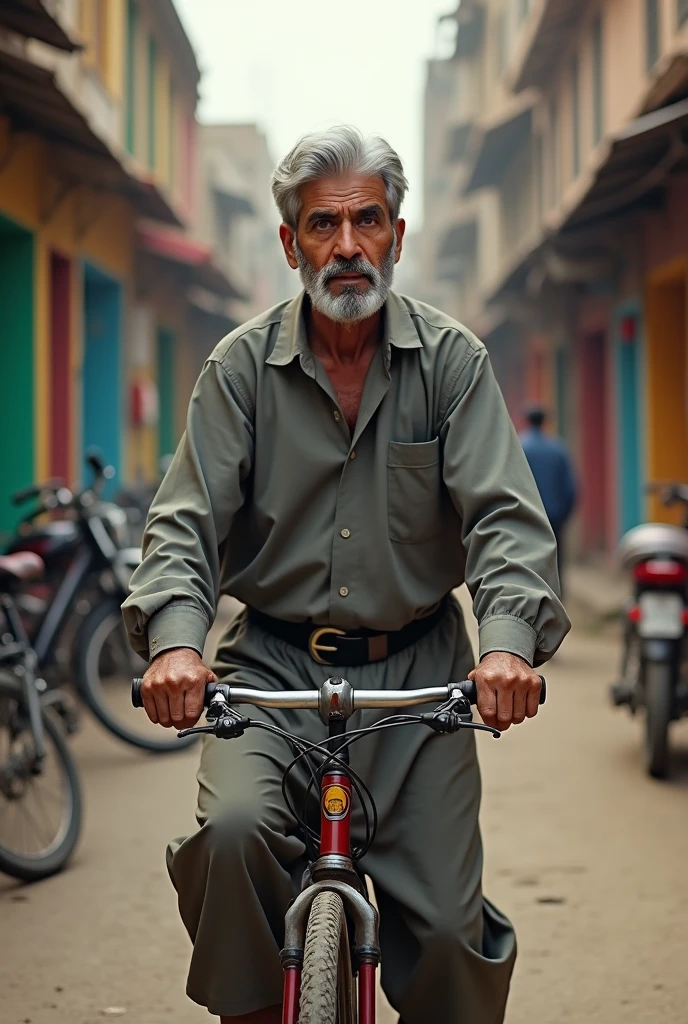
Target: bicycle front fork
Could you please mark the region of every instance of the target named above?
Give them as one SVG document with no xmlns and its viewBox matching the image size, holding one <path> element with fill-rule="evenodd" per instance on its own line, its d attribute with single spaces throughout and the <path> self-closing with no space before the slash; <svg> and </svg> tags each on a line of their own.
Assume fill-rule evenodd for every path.
<svg viewBox="0 0 688 1024">
<path fill-rule="evenodd" d="M 284 995 L 283 1024 L 298 1024 L 300 987 L 307 923 L 313 901 L 320 892 L 331 891 L 338 894 L 354 927 L 355 943 L 352 952 L 353 961 L 358 967 L 358 1024 L 375 1024 L 375 1010 L 376 1000 L 375 977 L 380 958 L 377 911 L 364 895 L 347 882 L 331 879 L 314 882 L 298 896 L 287 912 L 285 919 L 285 946 L 280 955 L 285 976 Z"/>
</svg>

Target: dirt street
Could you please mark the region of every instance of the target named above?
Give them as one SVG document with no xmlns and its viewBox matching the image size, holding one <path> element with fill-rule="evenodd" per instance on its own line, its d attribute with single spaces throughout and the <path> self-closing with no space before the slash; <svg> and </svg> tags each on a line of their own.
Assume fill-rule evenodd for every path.
<svg viewBox="0 0 688 1024">
<path fill-rule="evenodd" d="M 677 1024 L 688 1019 L 688 881 L 688 721 L 675 730 L 677 772 L 670 784 L 653 783 L 643 775 L 640 723 L 609 707 L 606 689 L 615 667 L 616 640 L 581 633 L 570 638 L 547 672 L 551 698 L 540 720 L 509 732 L 499 741 L 480 738 L 485 787 L 486 891 L 516 922 L 521 950 L 508 1017 L 509 1024 Z M 0 875 L 0 1020 L 5 1024 L 98 1024 L 119 1007 L 130 1024 L 189 1024 L 209 1019 L 205 1011 L 187 1002 L 183 992 L 189 950 L 163 864 L 166 840 L 193 828 L 195 752 L 158 760 L 131 752 L 89 722 L 75 743 L 85 785 L 86 807 L 85 832 L 77 854 L 67 873 L 29 888 Z M 382 1024 L 390 1024 L 397 1019 L 388 1009 L 381 1013 Z"/>
</svg>

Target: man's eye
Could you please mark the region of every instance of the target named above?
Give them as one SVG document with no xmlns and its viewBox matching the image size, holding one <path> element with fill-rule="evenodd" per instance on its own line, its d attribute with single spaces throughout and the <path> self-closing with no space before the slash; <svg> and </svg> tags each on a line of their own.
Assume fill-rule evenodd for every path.
<svg viewBox="0 0 688 1024">
<path fill-rule="evenodd" d="M 365 215 L 361 220 L 361 224 L 364 226 L 373 226 L 376 222 L 376 217 L 373 215 Z"/>
<path fill-rule="evenodd" d="M 317 228 L 321 230 L 325 230 L 329 229 L 332 225 L 332 221 L 325 218 L 320 218 L 316 223 Z"/>
</svg>

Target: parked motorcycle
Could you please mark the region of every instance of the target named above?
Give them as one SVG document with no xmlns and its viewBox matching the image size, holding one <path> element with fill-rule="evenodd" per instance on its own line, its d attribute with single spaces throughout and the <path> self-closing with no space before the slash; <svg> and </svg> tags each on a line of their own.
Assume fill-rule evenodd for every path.
<svg viewBox="0 0 688 1024">
<path fill-rule="evenodd" d="M 686 679 L 686 638 L 688 633 L 688 485 L 673 484 L 661 489 L 662 500 L 668 506 L 680 503 L 686 506 L 687 513 L 682 527 L 659 523 L 642 524 L 628 531 L 619 542 L 618 555 L 622 565 L 631 575 L 633 582 L 633 596 L 626 609 L 623 656 L 620 681 L 611 688 L 612 701 L 616 706 L 626 705 L 634 715 L 642 707 L 645 711 L 645 746 L 647 771 L 653 778 L 667 777 L 670 765 L 669 732 L 670 723 L 688 714 L 688 683 Z"/>
<path fill-rule="evenodd" d="M 38 501 L 23 521 L 9 548 L 10 552 L 28 551 L 40 555 L 47 568 L 43 578 L 15 598 L 42 674 L 50 686 L 60 686 L 72 680 L 78 695 L 99 721 L 116 737 L 134 746 L 152 752 L 174 752 L 185 745 L 173 736 L 167 736 L 132 711 L 129 696 L 129 678 L 146 670 L 146 664 L 131 650 L 119 609 L 127 593 L 130 576 L 141 557 L 140 549 L 127 546 L 129 531 L 126 515 L 116 504 L 101 500 L 104 485 L 114 472 L 93 452 L 87 460 L 95 476 L 91 487 L 75 495 L 59 480 L 31 487 L 15 496 L 15 502 Z M 48 521 L 37 523 L 47 513 L 52 514 Z"/>
</svg>

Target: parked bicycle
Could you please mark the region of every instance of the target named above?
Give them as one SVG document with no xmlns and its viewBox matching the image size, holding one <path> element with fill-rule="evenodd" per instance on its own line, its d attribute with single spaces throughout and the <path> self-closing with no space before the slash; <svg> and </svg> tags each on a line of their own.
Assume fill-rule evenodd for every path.
<svg viewBox="0 0 688 1024">
<path fill-rule="evenodd" d="M 688 631 L 688 486 L 682 484 L 650 485 L 651 492 L 659 492 L 666 506 L 682 504 L 686 510 L 683 527 L 659 523 L 642 524 L 630 530 L 621 540 L 618 551 L 621 563 L 633 577 L 633 595 L 627 606 L 620 681 L 611 687 L 612 702 L 617 706 L 626 705 L 634 715 L 640 708 L 645 710 L 645 746 L 647 771 L 652 777 L 663 778 L 668 774 L 670 765 L 669 731 L 671 723 L 688 714 L 688 692 L 686 646 Z"/>
<path fill-rule="evenodd" d="M 317 691 L 263 691 L 252 688 L 209 683 L 204 697 L 209 725 L 179 733 L 180 738 L 204 732 L 222 739 L 236 739 L 252 728 L 265 729 L 283 738 L 295 753 L 284 773 L 283 797 L 304 838 L 310 861 L 300 892 L 285 915 L 285 943 L 280 955 L 284 972 L 283 1024 L 375 1024 L 375 974 L 380 961 L 377 911 L 369 900 L 365 880 L 357 865 L 374 843 L 377 821 L 374 799 L 361 777 L 350 767 L 349 750 L 354 742 L 383 729 L 419 725 L 445 735 L 467 729 L 486 731 L 499 739 L 500 731 L 472 721 L 471 703 L 476 703 L 475 683 L 465 682 L 414 690 L 385 691 L 356 689 L 343 678 L 330 678 Z M 318 710 L 330 733 L 323 743 L 310 743 L 274 724 L 241 715 L 234 705 L 250 705 L 267 708 Z M 356 709 L 400 708 L 442 702 L 432 711 L 421 715 L 395 714 L 347 734 L 346 723 Z M 310 780 L 301 808 L 297 808 L 289 795 L 289 773 L 305 762 L 309 769 Z M 353 847 L 351 833 L 352 798 L 362 805 L 365 837 L 362 844 Z M 320 795 L 320 826 L 317 830 L 309 823 L 305 805 L 317 791 Z M 141 679 L 132 680 L 132 704 L 142 708 Z M 540 704 L 545 702 L 546 685 L 541 676 Z"/>
<path fill-rule="evenodd" d="M 182 749 L 173 737 L 160 736 L 153 725 L 133 713 L 129 697 L 131 676 L 146 669 L 145 662 L 131 651 L 119 608 L 127 594 L 130 575 L 141 559 L 140 549 L 128 547 L 128 525 L 122 508 L 101 498 L 103 487 L 114 472 L 94 453 L 87 460 L 95 475 L 91 487 L 75 494 L 58 479 L 28 488 L 14 497 L 15 503 L 38 502 L 25 517 L 9 550 L 38 553 L 46 565 L 42 597 L 30 592 L 22 597 L 21 608 L 41 671 L 52 687 L 73 681 L 77 694 L 103 726 L 118 738 L 138 748 L 157 753 L 167 753 Z M 53 518 L 37 526 L 35 522 L 47 512 Z"/>
<path fill-rule="evenodd" d="M 24 880 L 33 881 L 49 876 L 62 868 L 70 857 L 79 838 L 81 822 L 81 792 L 77 772 L 56 712 L 64 719 L 71 713 L 69 698 L 59 690 L 49 691 L 44 681 L 37 674 L 38 659 L 32 648 L 12 596 L 27 581 L 43 572 L 43 563 L 34 553 L 0 556 L 0 615 L 3 620 L 0 639 L 0 870 Z"/>
</svg>

